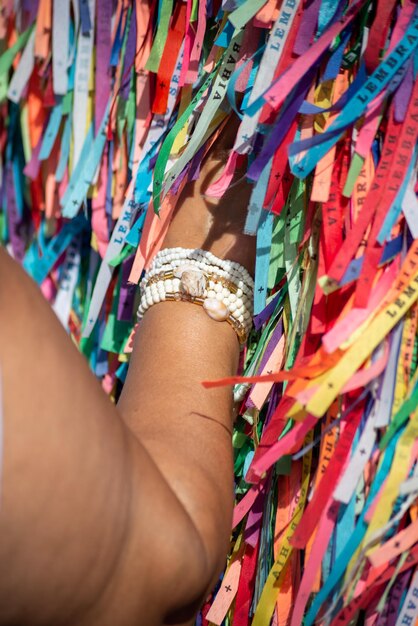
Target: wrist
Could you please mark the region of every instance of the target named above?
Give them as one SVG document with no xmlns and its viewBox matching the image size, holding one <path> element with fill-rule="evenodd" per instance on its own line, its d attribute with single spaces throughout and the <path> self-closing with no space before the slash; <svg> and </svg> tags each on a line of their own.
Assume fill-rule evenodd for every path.
<svg viewBox="0 0 418 626">
<path fill-rule="evenodd" d="M 138 310 L 138 318 L 142 319 L 146 311 L 154 305 L 162 301 L 185 301 L 202 306 L 209 317 L 215 321 L 227 321 L 236 333 L 241 344 L 245 343 L 252 324 L 252 313 L 254 282 L 246 269 L 237 262 L 218 258 L 209 251 L 198 249 L 187 249 L 179 247 L 164 249 L 157 254 L 150 268 L 141 282 L 141 300 Z"/>
</svg>

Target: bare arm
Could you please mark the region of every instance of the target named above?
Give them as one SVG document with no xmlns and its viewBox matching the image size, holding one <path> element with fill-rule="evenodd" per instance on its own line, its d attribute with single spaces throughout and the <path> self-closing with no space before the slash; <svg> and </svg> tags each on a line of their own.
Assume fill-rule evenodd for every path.
<svg viewBox="0 0 418 626">
<path fill-rule="evenodd" d="M 204 391 L 200 379 L 228 375 L 236 370 L 239 343 L 229 325 L 210 320 L 199 307 L 183 303 L 168 303 L 154 306 L 145 316 L 137 338 L 127 385 L 117 409 L 109 402 L 36 287 L 4 251 L 0 249 L 0 359 L 4 392 L 4 457 L 0 522 L 0 623 L 101 625 L 161 624 L 170 613 L 178 616 L 177 624 L 189 621 L 221 566 L 229 536 L 232 506 L 231 389 Z M 215 253 L 240 260 L 235 254 L 248 254 L 232 228 L 226 235 L 212 237 L 211 219 L 194 213 L 195 223 L 186 218 L 186 211 L 212 211 L 200 202 L 199 187 L 190 187 L 170 231 L 167 245 L 201 245 L 204 240 Z M 186 233 L 181 222 L 196 225 Z M 238 194 L 236 207 L 245 206 Z"/>
<path fill-rule="evenodd" d="M 229 325 L 211 320 L 200 307 L 184 302 L 165 302 L 154 306 L 147 312 L 141 324 L 119 406 L 131 429 L 143 443 L 193 519 L 207 546 L 207 552 L 216 563 L 221 551 L 221 562 L 225 557 L 225 540 L 228 541 L 231 522 L 233 496 L 232 471 L 232 393 L 230 387 L 207 390 L 200 383 L 205 379 L 227 376 L 237 372 L 239 352 L 237 336 Z M 254 262 L 254 239 L 241 234 L 249 190 L 245 183 L 230 191 L 220 201 L 205 198 L 203 192 L 209 182 L 215 178 L 222 163 L 211 158 L 203 167 L 200 179 L 187 187 L 179 201 L 179 209 L 170 227 L 164 247 L 182 246 L 209 249 L 222 258 L 236 259 L 251 269 Z M 221 228 L 230 219 L 230 227 Z"/>
</svg>

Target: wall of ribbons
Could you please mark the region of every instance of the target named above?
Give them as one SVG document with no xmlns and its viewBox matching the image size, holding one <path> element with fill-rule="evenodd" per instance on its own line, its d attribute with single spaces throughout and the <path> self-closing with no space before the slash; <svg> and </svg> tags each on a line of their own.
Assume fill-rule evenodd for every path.
<svg viewBox="0 0 418 626">
<path fill-rule="evenodd" d="M 418 623 L 418 370 L 417 366 L 418 260 L 417 140 L 418 132 L 418 6 L 411 0 L 79 0 L 3 0 L 0 15 L 0 240 L 35 280 L 109 394 L 117 399 L 127 371 L 141 275 L 161 245 L 183 183 L 197 174 L 206 143 L 214 137 L 233 108 L 241 120 L 234 145 L 221 175 L 207 193 L 219 198 L 228 187 L 242 155 L 248 155 L 247 177 L 253 185 L 244 229 L 257 240 L 254 328 L 243 356 L 243 377 L 205 383 L 209 385 L 233 384 L 241 406 L 234 430 L 236 504 L 230 554 L 222 577 L 197 618 L 198 625 L 239 626 L 326 625 L 409 626 Z"/>
</svg>

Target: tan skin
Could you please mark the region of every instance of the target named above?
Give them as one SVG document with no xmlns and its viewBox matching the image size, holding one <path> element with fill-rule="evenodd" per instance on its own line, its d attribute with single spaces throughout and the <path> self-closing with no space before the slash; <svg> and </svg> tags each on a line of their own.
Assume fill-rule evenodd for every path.
<svg viewBox="0 0 418 626">
<path fill-rule="evenodd" d="M 229 324 L 212 321 L 199 306 L 173 301 L 153 306 L 146 314 L 137 333 L 127 380 L 117 408 L 109 401 L 34 284 L 2 248 L 0 252 L 0 362 L 3 393 L 4 454 L 0 514 L 0 625 L 133 625 L 192 624 L 196 612 L 221 571 L 228 548 L 233 502 L 231 430 L 232 400 L 230 388 L 206 390 L 199 384 L 202 379 L 225 377 L 236 372 L 239 354 L 238 339 Z M 233 188 L 219 201 L 205 198 L 201 193 L 220 171 L 223 155 L 212 153 L 206 161 L 198 181 L 185 187 L 164 246 L 202 247 L 253 268 L 254 240 L 241 234 L 250 188 L 244 181 Z M 225 133 L 224 147 L 230 139 Z"/>
</svg>

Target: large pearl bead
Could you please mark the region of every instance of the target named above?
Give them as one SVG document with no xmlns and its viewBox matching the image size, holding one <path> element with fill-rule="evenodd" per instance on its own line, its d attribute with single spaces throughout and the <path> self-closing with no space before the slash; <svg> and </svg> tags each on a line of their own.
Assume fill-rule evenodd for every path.
<svg viewBox="0 0 418 626">
<path fill-rule="evenodd" d="M 208 298 L 203 302 L 203 307 L 209 316 L 213 319 L 217 321 L 223 321 L 227 319 L 229 315 L 229 311 L 227 307 L 223 302 L 213 298 Z"/>
</svg>

